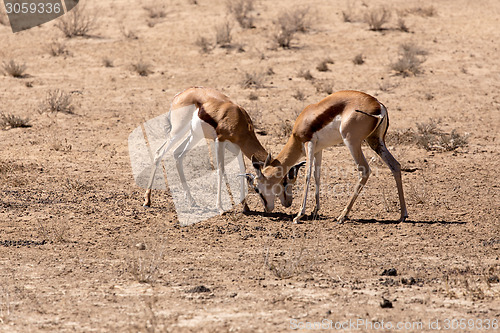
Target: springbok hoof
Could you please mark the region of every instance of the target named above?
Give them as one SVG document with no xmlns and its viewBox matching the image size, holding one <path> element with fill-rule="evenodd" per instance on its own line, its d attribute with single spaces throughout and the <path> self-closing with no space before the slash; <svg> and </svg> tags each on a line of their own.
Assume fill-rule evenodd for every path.
<svg viewBox="0 0 500 333">
<path fill-rule="evenodd" d="M 344 224 L 345 221 L 349 219 L 345 216 L 342 215 L 337 218 L 337 223 L 340 224 Z"/>
</svg>

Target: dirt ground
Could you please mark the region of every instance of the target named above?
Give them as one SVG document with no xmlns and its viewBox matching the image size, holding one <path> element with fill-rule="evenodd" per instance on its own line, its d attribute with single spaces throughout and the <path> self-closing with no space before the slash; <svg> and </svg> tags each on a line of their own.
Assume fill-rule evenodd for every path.
<svg viewBox="0 0 500 333">
<path fill-rule="evenodd" d="M 228 12 L 225 0 L 165 0 L 164 17 L 152 18 L 149 2 L 116 0 L 106 2 L 88 1 L 85 13 L 97 16 L 98 26 L 89 37 L 65 38 L 53 22 L 14 35 L 6 25 L 0 25 L 0 60 L 27 64 L 25 77 L 0 76 L 0 113 L 29 118 L 30 127 L 0 130 L 0 332 L 284 332 L 299 328 L 337 328 L 355 331 L 394 330 L 399 322 L 406 331 L 418 332 L 454 328 L 460 331 L 497 330 L 500 313 L 500 196 L 499 179 L 500 72 L 499 53 L 500 2 L 496 0 L 472 1 L 373 1 L 315 0 L 307 2 L 309 29 L 296 34 L 290 48 L 275 46 L 276 22 L 282 11 L 305 8 L 304 1 L 254 1 L 254 28 L 244 30 Z M 278 204 L 274 212 L 266 215 L 255 193 L 248 194 L 252 214 L 242 215 L 241 207 L 187 227 L 180 227 L 171 198 L 166 191 L 154 191 L 152 208 L 142 208 L 143 191 L 132 179 L 127 140 L 132 130 L 146 121 L 167 112 L 174 94 L 196 84 L 220 89 L 248 111 L 255 123 L 263 145 L 275 155 L 283 148 L 289 127 L 303 107 L 328 95 L 329 90 L 356 89 L 372 94 L 389 108 L 389 148 L 404 167 L 403 181 L 410 218 L 404 223 L 395 222 L 399 216 L 396 187 L 390 171 L 378 159 L 371 164 L 374 171 L 345 225 L 335 223 L 357 178 L 349 151 L 344 146 L 331 148 L 324 152 L 320 216 L 308 216 L 302 225 L 291 224 L 300 200 L 287 209 Z M 466 137 L 469 143 L 451 151 L 427 150 L 413 142 L 402 142 L 397 134 L 416 128 L 419 123 L 435 124 L 441 131 Z M 421 74 L 400 76 L 390 66 L 400 58 L 401 45 L 411 43 L 420 49 Z M 37 111 L 54 88 L 72 95 L 73 113 Z M 204 54 L 198 42 L 202 36 L 214 45 L 217 27 L 227 20 L 232 27 L 231 47 L 215 47 Z M 382 31 L 371 31 L 363 17 L 383 5 L 393 14 Z M 151 65 L 151 74 L 142 77 L 132 67 L 140 62 Z M 54 57 L 48 51 L 53 42 L 64 44 L 66 52 Z M 300 198 L 303 182 L 301 178 L 294 192 Z M 354 64 L 353 59 L 361 53 L 365 63 Z M 245 86 L 245 77 L 253 77 L 255 85 Z M 366 158 L 377 156 L 365 146 Z M 316 68 L 324 60 L 329 60 L 326 68 Z M 310 198 L 307 214 L 314 208 Z M 410 32 L 401 31 L 402 22 Z"/>
</svg>

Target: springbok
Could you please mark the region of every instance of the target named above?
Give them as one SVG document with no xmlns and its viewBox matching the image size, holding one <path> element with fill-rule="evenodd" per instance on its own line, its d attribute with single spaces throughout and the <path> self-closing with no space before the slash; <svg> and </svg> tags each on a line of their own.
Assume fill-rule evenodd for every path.
<svg viewBox="0 0 500 333">
<path fill-rule="evenodd" d="M 391 170 L 396 181 L 400 204 L 401 212 L 400 222 L 404 222 L 408 215 L 405 202 L 401 177 L 401 170 L 400 165 L 387 149 L 385 143 L 385 137 L 389 124 L 387 108 L 375 98 L 365 93 L 356 91 L 340 91 L 330 95 L 319 102 L 308 106 L 300 113 L 296 120 L 289 140 L 274 160 L 269 153 L 263 165 L 253 156 L 252 160 L 256 173 L 256 187 L 260 193 L 267 211 L 273 210 L 274 206 L 273 194 L 279 191 L 281 177 L 304 155 L 306 155 L 307 168 L 301 209 L 293 221 L 297 224 L 305 213 L 306 202 L 312 171 L 314 165 L 316 207 L 314 213 L 318 212 L 320 208 L 319 196 L 322 155 L 322 150 L 331 146 L 343 143 L 348 147 L 361 175 L 349 202 L 337 219 L 339 223 L 344 223 L 356 199 L 367 181 L 370 174 L 370 169 L 362 151 L 361 145 L 364 140 L 378 154 Z"/>
<path fill-rule="evenodd" d="M 186 195 L 186 199 L 191 206 L 196 204 L 191 194 L 184 174 L 182 161 L 186 153 L 195 146 L 203 138 L 215 140 L 215 153 L 217 173 L 217 194 L 216 205 L 220 214 L 224 212 L 221 202 L 221 190 L 224 171 L 224 150 L 226 149 L 237 155 L 241 175 L 246 177 L 247 181 L 253 182 L 253 178 L 246 172 L 244 161 L 235 144 L 247 158 L 253 158 L 254 164 L 265 160 L 268 154 L 256 137 L 251 119 L 245 110 L 240 106 L 234 103 L 225 95 L 215 89 L 202 87 L 193 87 L 175 95 L 167 119 L 167 133 L 169 137 L 155 152 L 153 168 L 144 197 L 145 200 L 143 206 L 149 207 L 151 203 L 151 190 L 155 175 L 161 161 L 171 148 L 176 147 L 173 154 L 181 183 Z M 285 207 L 292 205 L 291 186 L 295 182 L 298 171 L 299 165 L 281 179 L 281 185 L 289 190 L 279 193 L 280 200 Z M 243 205 L 243 212 L 250 211 L 246 202 L 244 187 L 246 181 L 242 176 L 240 186 L 240 200 Z M 227 141 L 233 143 L 234 145 L 226 145 Z M 179 144 L 182 138 L 186 138 Z"/>
</svg>

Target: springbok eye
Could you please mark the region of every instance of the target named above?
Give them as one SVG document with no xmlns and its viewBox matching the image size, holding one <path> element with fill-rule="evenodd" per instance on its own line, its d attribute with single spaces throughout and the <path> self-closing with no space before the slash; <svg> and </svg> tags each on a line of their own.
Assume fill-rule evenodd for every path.
<svg viewBox="0 0 500 333">
<path fill-rule="evenodd" d="M 259 187 L 254 187 L 254 191 L 258 194 L 260 194 L 260 192 L 258 188 Z"/>
</svg>

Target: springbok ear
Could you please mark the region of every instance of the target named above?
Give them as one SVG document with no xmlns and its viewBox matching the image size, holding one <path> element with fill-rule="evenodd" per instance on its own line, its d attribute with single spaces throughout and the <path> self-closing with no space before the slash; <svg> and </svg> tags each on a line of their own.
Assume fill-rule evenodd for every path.
<svg viewBox="0 0 500 333">
<path fill-rule="evenodd" d="M 264 167 L 268 167 L 266 166 L 270 165 L 272 159 L 271 157 L 271 153 L 268 153 L 268 155 L 264 163 Z"/>
<path fill-rule="evenodd" d="M 303 161 L 295 165 L 290 169 L 288 173 L 288 177 L 290 180 L 294 180 L 298 175 L 300 168 L 306 164 L 306 161 Z"/>
</svg>

